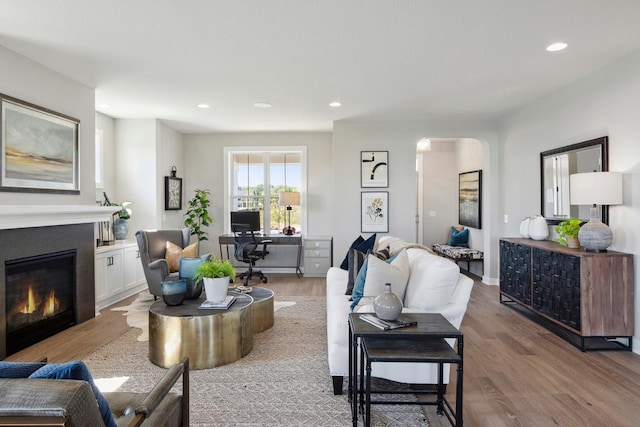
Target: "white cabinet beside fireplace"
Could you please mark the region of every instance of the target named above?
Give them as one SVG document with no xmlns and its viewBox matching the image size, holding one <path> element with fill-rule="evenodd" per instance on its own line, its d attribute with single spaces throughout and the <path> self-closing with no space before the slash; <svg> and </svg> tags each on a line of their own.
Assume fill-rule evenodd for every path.
<svg viewBox="0 0 640 427">
<path fill-rule="evenodd" d="M 111 305 L 145 289 L 146 282 L 139 257 L 138 247 L 135 241 L 125 240 L 127 241 L 118 241 L 113 245 L 96 247 L 95 264 L 95 288 L 96 310 L 100 310 L 105 307 Z"/>
</svg>

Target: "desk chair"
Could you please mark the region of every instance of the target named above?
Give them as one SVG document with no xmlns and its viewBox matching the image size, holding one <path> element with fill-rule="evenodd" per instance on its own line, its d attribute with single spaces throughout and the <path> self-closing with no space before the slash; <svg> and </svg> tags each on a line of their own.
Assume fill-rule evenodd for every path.
<svg viewBox="0 0 640 427">
<path fill-rule="evenodd" d="M 231 227 L 234 234 L 234 255 L 235 259 L 248 264 L 248 270 L 237 276 L 244 280 L 244 286 L 248 285 L 249 280 L 255 276 L 260 278 L 263 283 L 267 283 L 267 279 L 261 271 L 254 270 L 255 264 L 258 259 L 264 259 L 269 252 L 267 250 L 267 245 L 273 241 L 264 239 L 260 242 L 258 242 L 249 224 L 232 224 Z M 258 249 L 261 244 L 263 249 Z"/>
</svg>

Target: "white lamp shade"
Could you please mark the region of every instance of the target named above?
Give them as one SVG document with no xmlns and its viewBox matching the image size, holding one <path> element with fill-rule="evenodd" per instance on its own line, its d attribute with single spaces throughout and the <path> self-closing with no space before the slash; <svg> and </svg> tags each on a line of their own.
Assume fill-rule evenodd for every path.
<svg viewBox="0 0 640 427">
<path fill-rule="evenodd" d="M 300 193 L 298 192 L 280 192 L 279 195 L 279 205 L 286 206 L 296 206 L 300 205 Z"/>
<path fill-rule="evenodd" d="M 623 200 L 622 178 L 622 174 L 617 172 L 591 172 L 570 175 L 570 201 L 571 205 L 611 205 L 622 204 Z"/>
</svg>

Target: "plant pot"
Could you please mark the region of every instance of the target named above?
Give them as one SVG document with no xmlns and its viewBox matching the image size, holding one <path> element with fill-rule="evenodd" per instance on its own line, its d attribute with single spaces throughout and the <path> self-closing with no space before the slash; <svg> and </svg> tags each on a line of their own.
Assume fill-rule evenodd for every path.
<svg viewBox="0 0 640 427">
<path fill-rule="evenodd" d="M 580 244 L 579 240 L 577 236 L 569 237 L 571 236 L 566 236 L 565 238 L 567 242 L 567 247 L 570 248 L 580 248 Z"/>
<path fill-rule="evenodd" d="M 224 301 L 227 295 L 228 288 L 230 281 L 230 277 L 226 277 L 222 278 L 203 278 L 205 291 L 207 301 L 216 302 L 220 302 Z"/>
<path fill-rule="evenodd" d="M 126 219 L 118 218 L 113 223 L 113 230 L 116 240 L 122 240 L 126 239 L 129 227 L 128 221 Z"/>
</svg>

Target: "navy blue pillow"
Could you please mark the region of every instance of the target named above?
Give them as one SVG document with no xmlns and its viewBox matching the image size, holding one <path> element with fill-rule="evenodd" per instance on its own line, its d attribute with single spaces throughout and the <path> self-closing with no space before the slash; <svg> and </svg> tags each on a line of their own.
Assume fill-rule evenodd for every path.
<svg viewBox="0 0 640 427">
<path fill-rule="evenodd" d="M 348 259 L 350 250 L 348 250 L 346 255 L 344 259 L 340 265 L 340 268 L 344 270 L 348 270 Z M 353 241 L 349 249 L 353 249 L 358 245 L 365 241 L 363 237 L 362 236 L 358 236 L 358 238 Z"/>
<path fill-rule="evenodd" d="M 468 247 L 468 241 L 469 231 L 467 227 L 462 230 L 458 231 L 453 227 L 451 227 L 449 246 Z"/>
<path fill-rule="evenodd" d="M 102 418 L 106 427 L 117 427 L 109 407 L 108 403 L 95 384 L 91 375 L 85 364 L 81 361 L 72 361 L 61 364 L 47 364 L 42 367 L 31 374 L 28 378 L 57 379 L 66 379 L 83 380 L 88 382 L 96 398 Z"/>
<path fill-rule="evenodd" d="M 353 243 L 351 247 L 353 249 L 355 249 L 360 252 L 366 253 L 373 250 L 376 240 L 376 235 L 375 233 L 371 236 L 365 240 L 360 236 L 361 241 L 358 243 Z M 346 266 L 341 265 L 341 268 L 348 271 L 348 253 L 346 258 L 347 262 Z"/>
<path fill-rule="evenodd" d="M 46 363 L 40 362 L 10 362 L 0 361 L 0 378 L 27 378 L 34 372 L 46 365 Z"/>
</svg>

